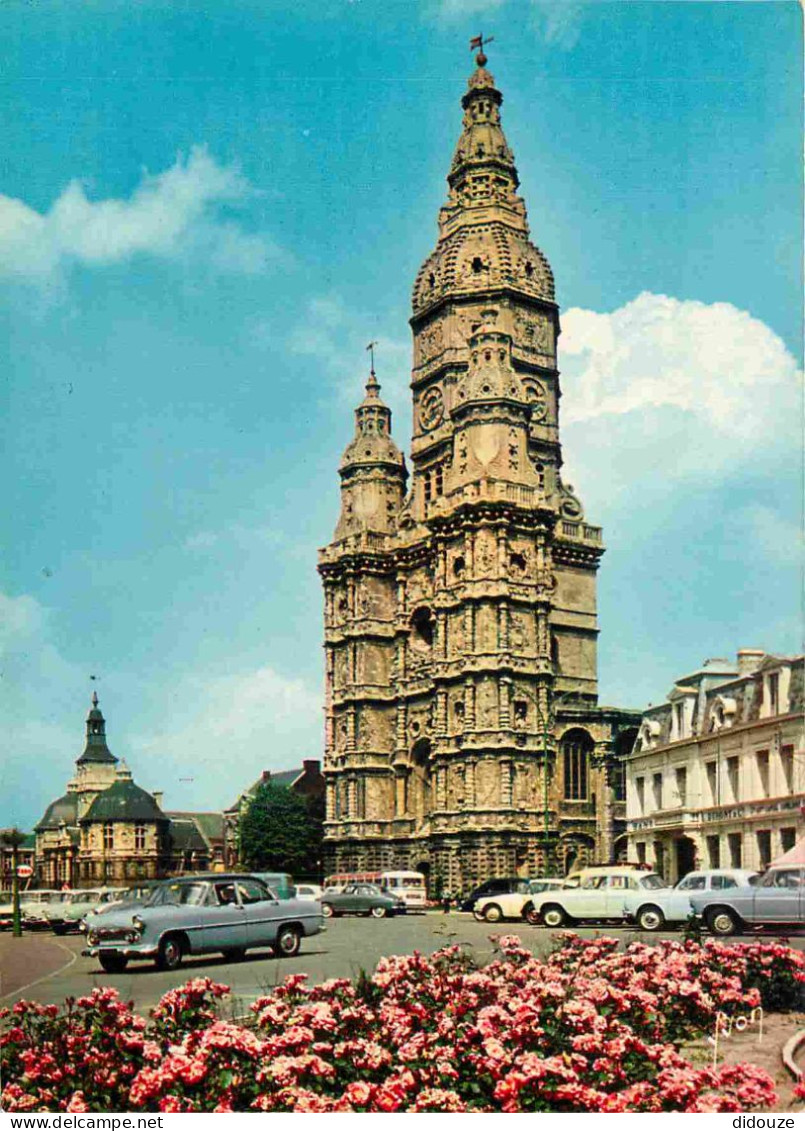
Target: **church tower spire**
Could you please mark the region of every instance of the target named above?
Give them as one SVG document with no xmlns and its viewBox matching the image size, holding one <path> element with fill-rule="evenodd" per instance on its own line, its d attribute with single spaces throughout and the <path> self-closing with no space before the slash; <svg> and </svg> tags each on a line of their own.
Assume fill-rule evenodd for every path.
<svg viewBox="0 0 805 1131">
<path fill-rule="evenodd" d="M 492 875 L 553 875 L 571 862 L 610 857 L 617 827 L 609 799 L 617 720 L 597 705 L 595 574 L 603 551 L 600 528 L 589 523 L 571 489 L 563 483 L 559 428 L 558 313 L 550 264 L 531 238 L 517 170 L 501 121 L 502 99 L 481 49 L 462 100 L 462 125 L 447 179 L 447 200 L 439 212 L 437 243 L 418 273 L 413 291 L 412 479 L 405 499 L 406 472 L 372 366 L 364 400 L 355 412 L 355 433 L 340 464 L 342 506 L 334 541 L 319 554 L 325 598 L 327 823 L 325 845 L 328 872 L 416 867 L 456 891 Z"/>
<path fill-rule="evenodd" d="M 379 396 L 381 388 L 372 365 L 365 389 L 365 397 L 355 411 L 355 435 L 344 452 L 339 468 L 341 483 L 341 511 L 335 534 L 336 539 L 364 532 L 386 533 L 394 529 L 397 515 L 401 507 L 407 475 L 404 457 L 391 436 L 391 411 Z"/>
</svg>

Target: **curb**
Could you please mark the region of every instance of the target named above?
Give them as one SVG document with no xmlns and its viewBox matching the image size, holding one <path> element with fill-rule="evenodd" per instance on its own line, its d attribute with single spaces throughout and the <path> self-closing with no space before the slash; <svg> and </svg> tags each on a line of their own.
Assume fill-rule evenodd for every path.
<svg viewBox="0 0 805 1131">
<path fill-rule="evenodd" d="M 805 1030 L 801 1030 L 796 1033 L 787 1041 L 782 1050 L 781 1055 L 784 1066 L 796 1082 L 802 1080 L 805 1075 L 805 1070 L 798 1067 L 794 1058 L 796 1054 L 805 1043 Z"/>
</svg>

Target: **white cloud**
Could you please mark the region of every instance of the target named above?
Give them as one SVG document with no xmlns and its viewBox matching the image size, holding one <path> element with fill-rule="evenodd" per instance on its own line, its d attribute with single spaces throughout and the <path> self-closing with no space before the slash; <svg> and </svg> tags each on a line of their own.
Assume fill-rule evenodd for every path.
<svg viewBox="0 0 805 1131">
<path fill-rule="evenodd" d="M 234 166 L 220 166 L 204 147 L 194 147 L 187 158 L 179 155 L 173 167 L 155 176 L 144 171 L 140 182 L 127 199 L 90 200 L 81 182 L 73 180 L 44 215 L 19 200 L 0 195 L 0 276 L 25 281 L 52 282 L 73 265 L 100 267 L 125 261 L 139 254 L 171 261 L 197 255 L 217 269 L 251 274 L 262 271 L 275 250 L 264 236 L 250 233 L 220 213 L 223 206 L 241 207 L 257 194 Z"/>
<path fill-rule="evenodd" d="M 152 779 L 158 773 L 153 760 L 158 759 L 161 779 L 153 784 L 166 791 L 165 806 L 176 807 L 177 795 L 183 795 L 182 807 L 194 805 L 218 808 L 234 800 L 238 792 L 264 769 L 290 768 L 300 764 L 303 758 L 320 758 L 324 738 L 321 689 L 311 687 L 301 679 L 285 677 L 267 665 L 256 670 L 223 675 L 188 674 L 171 690 L 169 723 L 166 728 L 130 737 L 137 765 L 149 765 Z M 177 782 L 182 778 L 193 778 L 193 789 L 181 788 Z"/>
<path fill-rule="evenodd" d="M 292 330 L 287 342 L 288 348 L 294 353 L 315 358 L 317 365 L 335 388 L 342 404 L 352 406 L 359 404 L 370 367 L 367 347 L 370 334 L 375 342 L 375 367 L 382 390 L 382 396 L 393 412 L 395 438 L 401 447 L 407 442 L 403 429 L 409 424 L 411 414 L 409 389 L 412 349 L 410 342 L 386 336 L 371 330 L 372 318 L 349 308 L 338 295 L 330 294 L 311 299 L 302 319 Z"/>
<path fill-rule="evenodd" d="M 730 468 L 748 470 L 797 460 L 800 449 L 801 373 L 781 339 L 763 322 L 727 303 L 710 304 L 645 293 L 610 314 L 572 308 L 563 315 L 560 348 L 563 441 L 571 467 L 569 477 L 579 476 L 583 490 L 588 483 L 593 492 L 633 489 L 664 479 L 719 474 Z"/>
<path fill-rule="evenodd" d="M 536 0 L 533 4 L 533 22 L 536 29 L 546 44 L 563 51 L 569 51 L 576 45 L 580 37 L 585 5 L 577 0 Z"/>
</svg>

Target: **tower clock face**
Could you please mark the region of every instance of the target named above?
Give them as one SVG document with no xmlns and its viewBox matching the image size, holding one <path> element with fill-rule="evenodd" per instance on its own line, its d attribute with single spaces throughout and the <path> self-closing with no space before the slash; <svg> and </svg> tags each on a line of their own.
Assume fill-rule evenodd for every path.
<svg viewBox="0 0 805 1131">
<path fill-rule="evenodd" d="M 430 430 L 438 426 L 444 417 L 444 404 L 442 392 L 438 387 L 432 387 L 424 393 L 420 403 L 419 417 L 423 429 Z"/>
</svg>

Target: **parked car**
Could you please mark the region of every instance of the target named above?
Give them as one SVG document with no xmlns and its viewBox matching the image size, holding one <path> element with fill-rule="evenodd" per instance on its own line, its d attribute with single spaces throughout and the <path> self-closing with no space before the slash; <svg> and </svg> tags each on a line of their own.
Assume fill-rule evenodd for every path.
<svg viewBox="0 0 805 1131">
<path fill-rule="evenodd" d="M 553 889 L 533 896 L 533 915 L 530 920 L 555 929 L 574 921 L 624 921 L 627 910 L 658 890 L 670 890 L 666 882 L 660 875 L 631 868 L 614 866 L 591 868 L 581 872 L 578 886 Z"/>
<path fill-rule="evenodd" d="M 801 927 L 805 925 L 805 867 L 780 865 L 769 869 L 756 883 L 728 889 L 690 892 L 690 900 L 696 917 L 704 922 L 708 929 L 715 935 L 726 936 L 738 933 L 746 927 L 769 926 Z"/>
<path fill-rule="evenodd" d="M 124 904 L 108 912 L 99 923 L 96 916 L 89 927 L 84 955 L 98 958 L 103 969 L 110 973 L 121 972 L 131 959 L 152 959 L 160 969 L 176 969 L 184 956 L 219 952 L 232 961 L 242 958 L 248 949 L 269 946 L 278 956 L 291 957 L 298 953 L 302 938 L 322 931 L 322 916 L 316 904 L 296 899 L 279 900 L 275 893 L 254 876 L 239 874 L 206 874 L 163 882 L 157 885 L 146 901 L 134 909 Z"/>
<path fill-rule="evenodd" d="M 80 930 L 80 925 L 87 915 L 105 905 L 119 901 L 126 889 L 120 888 L 98 888 L 70 892 L 61 901 L 47 905 L 41 910 L 46 924 L 55 934 L 61 935 Z"/>
<path fill-rule="evenodd" d="M 304 900 L 321 901 L 323 890 L 320 885 L 303 883 L 296 885 L 296 897 Z"/>
<path fill-rule="evenodd" d="M 49 923 L 46 916 L 47 911 L 54 906 L 57 906 L 72 893 L 52 889 L 48 890 L 27 891 L 20 894 L 20 908 L 22 925 L 27 930 L 31 931 L 48 929 Z"/>
<path fill-rule="evenodd" d="M 472 912 L 478 899 L 488 896 L 517 892 L 520 885 L 526 882 L 523 877 L 515 876 L 493 878 L 484 882 L 473 889 L 465 896 L 460 899 L 458 910 Z"/>
<path fill-rule="evenodd" d="M 528 881 L 520 881 L 516 890 L 496 895 L 482 897 L 476 901 L 473 911 L 474 916 L 478 921 L 495 922 L 505 919 L 525 919 L 533 922 L 534 910 L 533 896 L 562 887 L 564 883 L 562 878 L 547 877 Z"/>
<path fill-rule="evenodd" d="M 679 925 L 686 922 L 693 914 L 691 899 L 692 893 L 725 891 L 752 884 L 758 879 L 758 872 L 741 869 L 720 869 L 688 873 L 674 888 L 641 890 L 636 900 L 632 891 L 628 891 L 625 902 L 627 920 L 634 922 L 645 931 L 659 930 L 667 923 Z"/>
<path fill-rule="evenodd" d="M 375 885 L 366 883 L 345 884 L 340 890 L 332 888 L 324 889 L 321 900 L 322 915 L 327 918 L 347 914 L 369 915 L 378 918 L 405 913 L 406 905 L 403 899 L 383 892 Z"/>
</svg>

